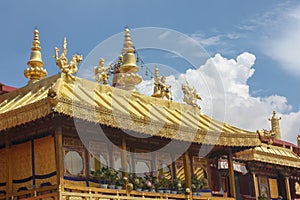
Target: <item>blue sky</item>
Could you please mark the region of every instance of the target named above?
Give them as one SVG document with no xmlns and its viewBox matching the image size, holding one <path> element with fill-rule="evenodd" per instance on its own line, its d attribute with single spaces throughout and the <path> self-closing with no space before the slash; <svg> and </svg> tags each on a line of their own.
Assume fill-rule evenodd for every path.
<svg viewBox="0 0 300 200">
<path fill-rule="evenodd" d="M 85 56 L 101 42 L 113 35 L 121 32 L 127 24 L 130 28 L 153 27 L 161 27 L 175 30 L 185 34 L 199 41 L 212 57 L 218 53 L 228 59 L 236 59 L 242 52 L 248 52 L 256 56 L 254 67 L 255 73 L 246 80 L 252 97 L 258 97 L 262 98 L 274 95 L 286 97 L 290 109 L 282 110 L 282 114 L 298 113 L 300 109 L 299 93 L 300 77 L 300 62 L 298 58 L 300 39 L 297 35 L 300 31 L 300 5 L 297 1 L 283 1 L 279 0 L 267 1 L 256 0 L 248 1 L 233 0 L 223 1 L 212 0 L 208 1 L 196 1 L 162 0 L 143 1 L 139 0 L 131 1 L 92 0 L 88 1 L 73 0 L 65 1 L 43 1 L 31 0 L 25 1 L 9 0 L 2 0 L 0 8 L 0 22 L 1 26 L 0 39 L 2 48 L 0 63 L 1 67 L 0 82 L 9 85 L 20 87 L 24 86 L 28 80 L 22 75 L 29 57 L 34 27 L 39 29 L 44 63 L 49 75 L 53 75 L 58 72 L 53 56 L 55 46 L 61 47 L 63 37 L 67 35 L 69 55 L 79 52 Z"/>
</svg>

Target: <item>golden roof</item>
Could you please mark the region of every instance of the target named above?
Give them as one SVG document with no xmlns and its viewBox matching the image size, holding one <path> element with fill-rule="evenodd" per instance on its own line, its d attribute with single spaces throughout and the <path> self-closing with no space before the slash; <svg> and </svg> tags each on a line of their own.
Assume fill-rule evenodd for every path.
<svg viewBox="0 0 300 200">
<path fill-rule="evenodd" d="M 254 148 L 246 150 L 236 153 L 237 158 L 242 160 L 253 161 L 257 161 L 261 162 L 274 164 L 278 165 L 291 167 L 300 168 L 300 157 L 290 149 L 282 147 L 280 147 L 272 145 L 268 145 L 263 143 L 261 146 L 258 146 Z"/>
<path fill-rule="evenodd" d="M 33 121 L 46 116 L 53 112 L 60 113 L 72 117 L 117 128 L 135 131 L 141 133 L 161 137 L 190 142 L 231 146 L 258 146 L 261 142 L 257 133 L 240 129 L 213 119 L 206 115 L 201 113 L 192 106 L 178 103 L 143 95 L 136 92 L 127 91 L 79 78 L 76 77 L 76 82 L 69 81 L 64 74 L 60 74 L 55 75 L 26 86 L 17 90 L 0 96 L 0 131 Z"/>
</svg>

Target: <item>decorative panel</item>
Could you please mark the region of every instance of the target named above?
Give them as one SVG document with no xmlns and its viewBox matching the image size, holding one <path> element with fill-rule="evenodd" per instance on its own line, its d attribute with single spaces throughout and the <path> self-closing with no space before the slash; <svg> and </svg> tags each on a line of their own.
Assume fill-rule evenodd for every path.
<svg viewBox="0 0 300 200">
<path fill-rule="evenodd" d="M 38 175 L 39 179 L 36 180 L 36 185 L 39 186 L 43 183 L 49 183 L 52 185 L 56 184 L 56 177 L 54 173 L 56 170 L 55 152 L 54 143 L 54 138 L 51 136 L 46 136 L 48 137 L 41 138 L 34 141 L 34 151 L 35 171 L 35 175 Z M 51 172 L 53 175 L 50 176 Z"/>
<path fill-rule="evenodd" d="M 13 179 L 13 180 L 17 180 L 27 178 L 31 176 L 32 176 L 32 162 L 31 141 L 21 144 L 15 145 L 13 145 L 11 151 L 12 159 Z"/>
<path fill-rule="evenodd" d="M 269 183 L 270 193 L 270 197 L 273 198 L 278 198 L 278 188 L 277 179 L 273 178 L 269 178 Z"/>
</svg>

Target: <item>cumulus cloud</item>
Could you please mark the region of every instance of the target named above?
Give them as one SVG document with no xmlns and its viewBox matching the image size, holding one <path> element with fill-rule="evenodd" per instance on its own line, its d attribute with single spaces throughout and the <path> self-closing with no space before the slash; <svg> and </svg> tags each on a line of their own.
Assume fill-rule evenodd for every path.
<svg viewBox="0 0 300 200">
<path fill-rule="evenodd" d="M 184 73 L 179 75 L 177 79 L 173 76 L 167 76 L 167 83 L 172 86 L 172 95 L 175 101 L 182 102 L 183 95 L 181 89 L 181 84 L 185 82 L 185 76 L 192 86 L 195 86 L 204 101 L 198 101 L 203 113 L 207 114 L 222 121 L 244 129 L 255 131 L 259 129 L 270 129 L 270 123 L 267 119 L 271 117 L 273 109 L 277 111 L 278 115 L 282 117 L 281 124 L 282 139 L 295 143 L 298 132 L 300 128 L 300 111 L 296 112 L 291 112 L 292 106 L 288 104 L 287 99 L 283 96 L 274 95 L 265 97 L 257 97 L 251 96 L 247 82 L 253 75 L 255 71 L 253 67 L 256 58 L 253 54 L 245 52 L 241 54 L 235 59 L 228 59 L 219 54 L 207 60 L 205 64 L 196 69 L 189 69 Z M 153 79 L 142 83 L 138 88 L 140 92 L 148 95 L 152 95 L 153 85 Z"/>
</svg>

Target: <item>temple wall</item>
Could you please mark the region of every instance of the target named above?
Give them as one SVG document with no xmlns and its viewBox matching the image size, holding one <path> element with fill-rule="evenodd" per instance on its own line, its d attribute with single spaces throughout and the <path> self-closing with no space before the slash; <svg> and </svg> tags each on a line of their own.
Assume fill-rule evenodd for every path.
<svg viewBox="0 0 300 200">
<path fill-rule="evenodd" d="M 32 189 L 32 188 L 36 187 L 36 188 L 48 185 L 54 185 L 57 183 L 56 172 L 55 148 L 54 143 L 54 138 L 51 136 L 47 136 L 45 137 L 28 141 L 18 144 L 13 144 L 9 149 L 11 157 L 12 185 L 12 191 L 15 192 Z M 7 155 L 8 149 L 2 148 L 0 151 L 0 194 L 4 194 L 8 191 L 6 191 L 8 183 L 6 183 L 8 174 L 8 170 Z"/>
<path fill-rule="evenodd" d="M 55 154 L 54 139 L 51 135 L 46 137 L 34 140 L 34 159 L 35 165 L 36 185 L 38 186 L 49 184 L 53 185 L 57 183 L 56 176 L 56 167 Z"/>
<path fill-rule="evenodd" d="M 27 189 L 32 188 L 32 177 L 33 173 L 32 168 L 32 148 L 31 141 L 27 141 L 29 142 L 21 143 L 23 144 L 12 145 L 11 149 L 12 161 L 12 170 L 13 188 L 13 192 L 16 192 L 22 188 L 25 189 L 25 186 Z"/>
<path fill-rule="evenodd" d="M 7 149 L 3 148 L 1 149 L 0 150 L 0 192 L 3 191 L 3 193 L 6 189 L 6 185 L 7 171 L 7 161 L 6 150 Z"/>
</svg>

